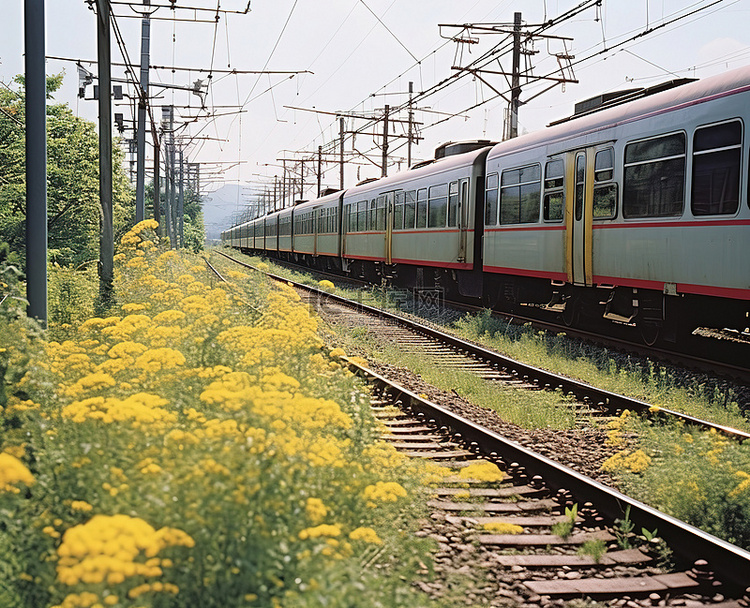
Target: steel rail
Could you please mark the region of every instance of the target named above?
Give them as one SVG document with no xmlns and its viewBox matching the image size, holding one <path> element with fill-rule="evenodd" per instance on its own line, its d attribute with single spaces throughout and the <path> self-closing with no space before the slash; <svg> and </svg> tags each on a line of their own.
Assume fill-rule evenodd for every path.
<svg viewBox="0 0 750 608">
<path fill-rule="evenodd" d="M 641 400 L 598 388 L 589 384 L 531 365 L 516 360 L 466 340 L 399 315 L 297 282 L 281 276 L 261 271 L 255 267 L 217 251 L 221 255 L 238 264 L 265 274 L 270 278 L 315 293 L 320 300 L 319 305 L 323 306 L 326 299 L 352 307 L 369 314 L 387 318 L 458 349 L 472 354 L 524 380 L 549 389 L 560 389 L 563 393 L 572 394 L 578 399 L 596 406 L 615 412 L 627 409 L 639 413 L 660 414 L 673 417 L 686 423 L 714 430 L 739 441 L 750 439 L 750 433 L 745 431 L 707 421 L 681 412 L 653 405 Z"/>
<path fill-rule="evenodd" d="M 750 552 L 729 543 L 638 501 L 530 450 L 456 414 L 363 366 L 344 357 L 351 370 L 384 388 L 395 403 L 398 399 L 413 413 L 421 413 L 432 423 L 448 427 L 468 444 L 476 444 L 476 450 L 492 458 L 498 455 L 507 463 L 516 462 L 533 474 L 540 474 L 550 488 L 570 490 L 579 503 L 591 502 L 599 512 L 612 520 L 622 518 L 628 508 L 632 520 L 647 529 L 658 529 L 658 534 L 674 552 L 678 566 L 689 567 L 699 558 L 706 560 L 719 578 L 735 593 L 740 595 L 747 586 L 750 569 Z"/>
</svg>

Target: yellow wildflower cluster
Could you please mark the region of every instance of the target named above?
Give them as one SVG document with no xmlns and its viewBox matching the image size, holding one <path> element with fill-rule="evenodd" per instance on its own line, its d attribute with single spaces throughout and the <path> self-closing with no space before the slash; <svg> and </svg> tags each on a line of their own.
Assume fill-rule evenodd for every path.
<svg viewBox="0 0 750 608">
<path fill-rule="evenodd" d="M 494 463 L 487 461 L 477 461 L 461 469 L 458 476 L 463 479 L 472 479 L 487 482 L 498 482 L 504 480 L 504 474 Z"/>
<path fill-rule="evenodd" d="M 308 517 L 313 523 L 321 523 L 328 514 L 328 510 L 325 506 L 322 500 L 318 498 L 311 497 L 306 500 L 305 509 Z"/>
<path fill-rule="evenodd" d="M 606 460 L 601 466 L 602 470 L 611 472 L 624 471 L 629 471 L 633 473 L 641 473 L 647 469 L 651 463 L 651 459 L 643 450 L 639 449 L 634 451 L 625 450 L 618 452 Z"/>
<path fill-rule="evenodd" d="M 488 522 L 483 525 L 483 530 L 497 534 L 509 534 L 511 535 L 520 534 L 524 531 L 523 527 L 509 522 L 494 521 L 492 522 Z"/>
<path fill-rule="evenodd" d="M 99 583 L 105 581 L 111 585 L 119 584 L 132 577 L 161 577 L 163 561 L 156 557 L 164 548 L 174 546 L 193 547 L 194 540 L 182 530 L 171 528 L 155 529 L 142 519 L 124 515 L 95 515 L 90 521 L 67 530 L 57 551 L 58 559 L 57 571 L 59 580 L 66 585 L 75 585 L 79 583 Z"/>
<path fill-rule="evenodd" d="M 372 485 L 368 485 L 365 489 L 363 495 L 374 507 L 377 502 L 395 502 L 400 498 L 407 496 L 407 490 L 397 482 L 387 482 L 379 481 Z"/>
<path fill-rule="evenodd" d="M 20 489 L 16 486 L 19 484 L 30 486 L 35 482 L 34 478 L 26 466 L 17 458 L 6 452 L 0 453 L 0 492 L 20 493 Z"/>
<path fill-rule="evenodd" d="M 120 422 L 130 423 L 135 428 L 151 431 L 157 431 L 177 421 L 177 415 L 162 407 L 168 403 L 167 399 L 148 393 L 137 393 L 124 399 L 113 397 L 92 397 L 71 403 L 63 408 L 62 416 L 75 422 L 82 423 L 88 420 L 99 420 L 105 423 Z"/>
<path fill-rule="evenodd" d="M 358 527 L 349 533 L 349 538 L 356 541 L 359 540 L 372 544 L 383 544 L 383 542 L 378 535 L 375 530 L 369 527 Z"/>
</svg>

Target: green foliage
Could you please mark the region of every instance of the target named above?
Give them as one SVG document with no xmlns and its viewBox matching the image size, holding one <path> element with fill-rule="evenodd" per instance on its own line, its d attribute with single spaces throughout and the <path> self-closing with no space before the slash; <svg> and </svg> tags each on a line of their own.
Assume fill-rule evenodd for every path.
<svg viewBox="0 0 750 608">
<path fill-rule="evenodd" d="M 89 265 L 81 269 L 63 266 L 53 263 L 48 266 L 48 322 L 50 329 L 58 340 L 63 339 L 67 331 L 75 330 L 78 325 L 94 315 L 94 302 L 96 298 L 98 287 L 98 278 L 95 265 Z"/>
<path fill-rule="evenodd" d="M 585 541 L 578 551 L 579 555 L 592 557 L 595 562 L 599 563 L 606 552 L 607 548 L 605 541 L 598 539 L 594 539 Z"/>
<path fill-rule="evenodd" d="M 205 242 L 205 230 L 202 209 L 202 199 L 191 187 L 184 189 L 183 218 L 183 228 L 184 248 L 195 253 L 203 250 Z M 145 217 L 153 217 L 154 187 L 152 182 L 146 186 L 145 197 Z M 160 217 L 158 218 L 160 235 L 166 235 L 166 219 L 165 215 L 166 209 L 162 182 L 160 197 Z"/>
<path fill-rule="evenodd" d="M 565 507 L 565 517 L 568 518 L 564 521 L 555 523 L 551 528 L 551 533 L 566 539 L 571 535 L 575 527 L 576 519 L 577 517 L 578 505 L 574 504 L 571 508 Z"/>
<path fill-rule="evenodd" d="M 98 139 L 94 124 L 75 116 L 66 104 L 47 103 L 48 246 L 59 263 L 77 265 L 98 258 L 100 222 L 99 196 Z M 25 260 L 25 95 L 22 78 L 16 78 L 17 88 L 0 88 L 0 163 L 0 231 L 20 260 Z M 119 145 L 113 145 L 113 214 L 116 236 L 124 233 L 132 223 L 133 203 L 129 182 L 122 168 L 123 153 Z M 52 96 L 62 83 L 62 73 L 47 78 L 48 99 Z"/>
<path fill-rule="evenodd" d="M 631 537 L 635 524 L 630 518 L 630 505 L 628 505 L 625 510 L 624 517 L 615 519 L 615 523 L 614 530 L 618 545 L 625 550 L 629 549 L 633 547 Z"/>
</svg>

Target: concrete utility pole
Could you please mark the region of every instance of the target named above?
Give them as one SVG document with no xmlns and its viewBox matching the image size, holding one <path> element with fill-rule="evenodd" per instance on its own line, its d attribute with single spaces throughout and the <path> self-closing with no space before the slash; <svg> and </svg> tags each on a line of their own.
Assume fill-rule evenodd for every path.
<svg viewBox="0 0 750 608">
<path fill-rule="evenodd" d="M 164 145 L 165 167 L 165 227 L 167 236 L 170 242 L 171 247 L 173 243 L 172 218 L 171 195 L 170 191 L 172 180 L 170 169 L 169 150 L 169 141 L 162 138 Z M 162 106 L 162 124 L 165 134 L 171 134 L 173 123 L 173 106 Z"/>
<path fill-rule="evenodd" d="M 113 284 L 114 246 L 113 219 L 112 170 L 111 79 L 110 30 L 110 0 L 96 0 L 97 10 L 97 53 L 99 88 L 99 169 L 101 224 L 99 270 L 100 280 L 99 296 L 97 304 L 98 313 L 104 313 L 114 302 Z"/>
<path fill-rule="evenodd" d="M 300 159 L 300 182 L 299 199 L 302 200 L 304 196 L 304 170 L 305 162 L 303 158 L 301 161 Z"/>
<path fill-rule="evenodd" d="M 141 38 L 141 57 L 138 107 L 136 141 L 137 148 L 136 153 L 137 160 L 136 171 L 136 223 L 145 219 L 145 137 L 149 82 L 149 74 L 150 20 L 147 15 L 142 19 Z M 150 6 L 150 0 L 142 0 L 145 7 Z"/>
<path fill-rule="evenodd" d="M 388 141 L 389 119 L 389 115 L 390 107 L 386 103 L 384 113 L 383 143 L 382 150 L 382 159 L 381 176 L 386 178 L 387 174 L 388 148 Z"/>
<path fill-rule="evenodd" d="M 45 329 L 47 325 L 47 181 L 46 114 L 45 33 L 45 0 L 25 0 L 25 23 L 26 151 L 26 271 L 28 308 L 27 315 L 36 318 Z"/>
<path fill-rule="evenodd" d="M 153 186 L 154 191 L 153 202 L 153 218 L 159 225 L 157 229 L 157 234 L 160 236 L 164 233 L 161 225 L 161 208 L 160 199 L 161 195 L 160 172 L 160 154 L 161 154 L 159 141 L 154 137 L 154 145 Z"/>
<path fill-rule="evenodd" d="M 184 247 L 184 173 L 183 150 L 179 149 L 179 193 L 177 214 L 178 214 L 178 241 L 180 249 Z"/>
<path fill-rule="evenodd" d="M 339 135 L 340 173 L 340 189 L 343 190 L 344 188 L 344 135 L 345 131 L 344 124 L 344 117 L 339 117 L 339 123 L 340 131 Z"/>
<path fill-rule="evenodd" d="M 511 98 L 510 109 L 510 137 L 514 138 L 518 136 L 518 111 L 520 104 L 520 95 L 521 91 L 520 84 L 520 65 L 521 43 L 521 27 L 522 13 L 517 11 L 514 15 L 513 42 L 512 63 Z"/>
</svg>

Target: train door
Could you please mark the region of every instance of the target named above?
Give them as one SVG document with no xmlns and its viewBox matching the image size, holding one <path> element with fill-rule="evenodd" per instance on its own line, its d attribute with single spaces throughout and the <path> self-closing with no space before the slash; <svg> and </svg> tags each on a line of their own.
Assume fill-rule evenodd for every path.
<svg viewBox="0 0 750 608">
<path fill-rule="evenodd" d="M 392 246 L 393 228 L 394 206 L 395 192 L 390 192 L 385 194 L 385 247 L 384 256 L 386 264 L 392 264 Z"/>
<path fill-rule="evenodd" d="M 321 207 L 315 207 L 312 212 L 312 221 L 313 243 L 313 255 L 317 257 L 318 251 L 318 236 L 321 231 L 321 227 L 322 223 L 320 219 L 322 212 Z"/>
<path fill-rule="evenodd" d="M 592 286 L 593 199 L 594 148 L 587 149 L 571 152 L 568 157 L 566 204 L 566 265 L 568 280 L 571 284 Z"/>
<path fill-rule="evenodd" d="M 469 226 L 469 178 L 462 178 L 458 184 L 458 195 L 457 226 L 459 230 L 459 242 L 458 261 L 462 262 L 466 261 L 467 233 Z"/>
</svg>

